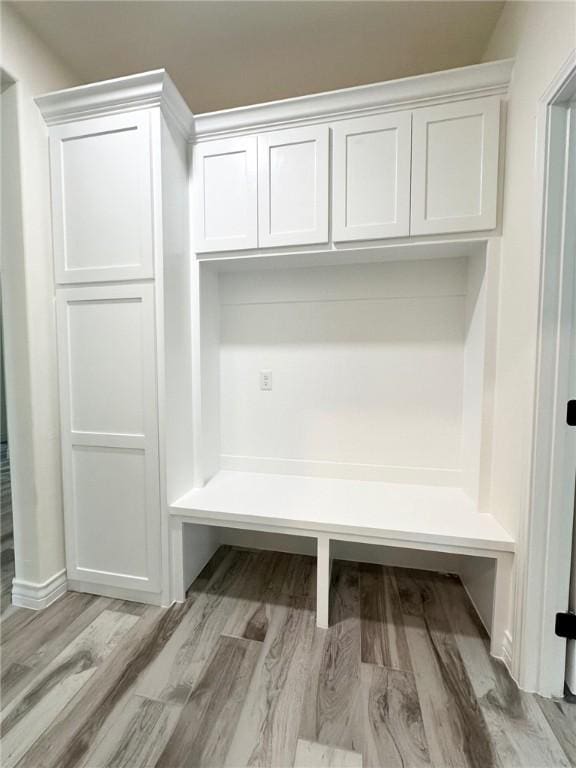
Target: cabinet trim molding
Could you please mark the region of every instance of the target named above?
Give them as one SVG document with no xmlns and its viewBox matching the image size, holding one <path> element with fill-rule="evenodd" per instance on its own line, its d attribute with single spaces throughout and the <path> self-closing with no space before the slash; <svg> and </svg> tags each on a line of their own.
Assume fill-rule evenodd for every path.
<svg viewBox="0 0 576 768">
<path fill-rule="evenodd" d="M 89 118 L 154 107 L 160 107 L 168 119 L 179 128 L 186 138 L 190 139 L 193 133 L 194 117 L 185 101 L 164 69 L 118 78 L 45 94 L 34 99 L 48 127 Z"/>
<path fill-rule="evenodd" d="M 405 109 L 485 96 L 506 94 L 511 77 L 514 61 L 507 59 L 444 71 L 299 97 L 232 109 L 196 115 L 194 141 L 237 133 L 256 132 L 274 127 L 280 128 L 313 122 L 321 122 L 387 111 Z"/>
</svg>

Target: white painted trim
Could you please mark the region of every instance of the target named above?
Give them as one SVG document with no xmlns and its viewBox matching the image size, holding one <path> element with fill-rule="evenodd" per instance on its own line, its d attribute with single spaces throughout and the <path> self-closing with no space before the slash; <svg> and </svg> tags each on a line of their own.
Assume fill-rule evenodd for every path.
<svg viewBox="0 0 576 768">
<path fill-rule="evenodd" d="M 553 606 L 558 604 L 560 593 L 565 592 L 567 606 L 569 579 L 570 558 L 558 555 L 569 550 L 572 524 L 557 521 L 557 510 L 552 502 L 550 465 L 553 425 L 551 405 L 552 399 L 548 374 L 554 374 L 559 353 L 558 314 L 560 294 L 553 285 L 560 267 L 547 246 L 548 202 L 548 176 L 551 160 L 550 131 L 552 108 L 569 98 L 569 83 L 576 89 L 576 48 L 571 53 L 541 98 L 538 117 L 537 176 L 537 209 L 541 212 L 535 236 L 541 250 L 540 299 L 538 326 L 538 353 L 534 410 L 534 431 L 528 492 L 529 510 L 519 527 L 513 622 L 512 674 L 522 689 L 548 696 L 563 694 L 564 660 L 553 632 Z"/>
<path fill-rule="evenodd" d="M 502 648 L 502 660 L 506 666 L 509 672 L 512 668 L 513 641 L 511 633 L 507 630 L 504 634 L 504 640 Z"/>
<path fill-rule="evenodd" d="M 252 132 L 273 126 L 278 128 L 298 123 L 330 120 L 378 111 L 405 109 L 453 100 L 466 99 L 506 93 L 510 81 L 514 60 L 508 59 L 406 78 L 250 106 L 202 114 L 195 117 L 195 139 L 240 132 Z"/>
<path fill-rule="evenodd" d="M 220 454 L 220 470 L 271 474 L 292 475 L 386 482 L 430 485 L 451 487 L 462 485 L 462 470 L 458 468 L 395 466 L 395 465 L 356 463 L 322 460 L 315 460 Z"/>
<path fill-rule="evenodd" d="M 169 122 L 175 124 L 188 139 L 192 136 L 194 121 L 193 115 L 183 98 L 179 93 L 165 69 L 161 69 L 139 74 L 113 79 L 53 92 L 39 96 L 35 101 L 47 125 L 49 126 L 123 112 L 160 106 Z"/>
<path fill-rule="evenodd" d="M 33 610 L 42 610 L 54 602 L 67 591 L 68 585 L 66 568 L 55 574 L 44 582 L 39 583 L 27 581 L 22 579 L 14 578 L 12 582 L 12 605 Z"/>
<path fill-rule="evenodd" d="M 166 607 L 171 603 L 167 602 L 163 602 L 161 593 L 149 592 L 144 592 L 134 589 L 119 587 L 113 585 L 107 584 L 96 583 L 90 580 L 86 581 L 79 579 L 68 579 L 68 591 L 72 591 L 102 596 L 120 600 L 124 600 L 144 604 L 162 606 Z"/>
</svg>

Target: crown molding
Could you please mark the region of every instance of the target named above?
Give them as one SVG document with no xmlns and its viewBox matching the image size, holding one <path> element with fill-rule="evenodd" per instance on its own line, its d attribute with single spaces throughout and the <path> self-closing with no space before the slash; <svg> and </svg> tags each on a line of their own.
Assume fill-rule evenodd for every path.
<svg viewBox="0 0 576 768">
<path fill-rule="evenodd" d="M 507 59 L 395 80 L 232 109 L 195 115 L 195 139 L 211 138 L 290 125 L 352 116 L 419 106 L 427 106 L 439 102 L 507 93 L 514 63 L 512 59 Z"/>
<path fill-rule="evenodd" d="M 144 73 L 104 81 L 50 93 L 37 97 L 35 101 L 47 125 L 51 126 L 74 121 L 152 107 L 160 107 L 168 120 L 175 124 L 188 139 L 193 134 L 194 116 L 165 69 L 160 69 Z"/>
</svg>

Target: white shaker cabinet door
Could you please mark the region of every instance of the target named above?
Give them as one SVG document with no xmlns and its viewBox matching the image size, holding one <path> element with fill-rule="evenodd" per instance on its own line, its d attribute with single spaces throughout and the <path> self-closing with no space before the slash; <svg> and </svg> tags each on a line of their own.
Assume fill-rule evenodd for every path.
<svg viewBox="0 0 576 768">
<path fill-rule="evenodd" d="M 328 242 L 329 134 L 328 126 L 311 126 L 267 133 L 258 136 L 258 163 L 259 247 L 275 247 L 324 243 Z"/>
<path fill-rule="evenodd" d="M 258 247 L 257 204 L 257 136 L 244 137 L 209 141 L 195 145 L 193 158 L 194 232 L 195 248 L 198 253 L 220 251 L 250 249 Z"/>
<path fill-rule="evenodd" d="M 57 283 L 93 282 L 149 278 L 153 276 L 153 207 L 150 126 L 150 112 L 136 111 L 131 113 L 94 118 L 57 126 L 50 130 L 55 275 Z"/>
<path fill-rule="evenodd" d="M 496 225 L 497 207 L 500 101 L 498 97 L 488 97 L 415 110 L 413 116 L 411 235 L 447 233 L 493 229 Z"/>
<path fill-rule="evenodd" d="M 148 592 L 160 592 L 160 511 L 153 285 L 126 284 L 119 286 L 96 286 L 61 289 L 57 294 L 63 473 L 68 579 Z"/>
<path fill-rule="evenodd" d="M 333 131 L 333 238 L 335 242 L 369 239 L 400 237 L 409 235 L 410 216 L 411 112 L 403 112 L 343 121 L 335 124 Z"/>
</svg>

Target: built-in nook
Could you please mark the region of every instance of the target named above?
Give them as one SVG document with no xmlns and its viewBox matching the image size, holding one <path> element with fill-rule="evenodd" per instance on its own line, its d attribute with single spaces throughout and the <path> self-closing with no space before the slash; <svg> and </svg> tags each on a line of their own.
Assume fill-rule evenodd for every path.
<svg viewBox="0 0 576 768">
<path fill-rule="evenodd" d="M 501 552 L 503 557 L 513 548 L 512 540 L 488 510 L 495 313 L 498 285 L 498 243 L 479 240 L 401 250 L 376 249 L 349 251 L 344 264 L 339 253 L 330 264 L 323 253 L 318 266 L 309 253 L 309 266 L 290 267 L 288 259 L 203 260 L 199 265 L 198 345 L 192 363 L 194 391 L 202 416 L 197 420 L 195 486 L 170 504 L 178 519 L 258 531 L 326 536 L 329 541 L 385 544 L 455 554 Z M 263 372 L 270 380 L 262 386 Z"/>
<path fill-rule="evenodd" d="M 493 654 L 504 655 L 514 541 L 491 502 L 492 414 L 500 264 L 498 191 L 501 177 L 504 117 L 511 62 L 505 61 L 194 117 L 163 70 L 46 95 L 36 100 L 50 128 L 52 198 L 68 587 L 72 589 L 166 605 L 180 600 L 222 541 L 313 550 L 317 557 L 317 623 L 329 624 L 330 566 L 334 557 L 426 563 L 431 568 L 455 568 L 464 576 L 491 631 Z"/>
</svg>

